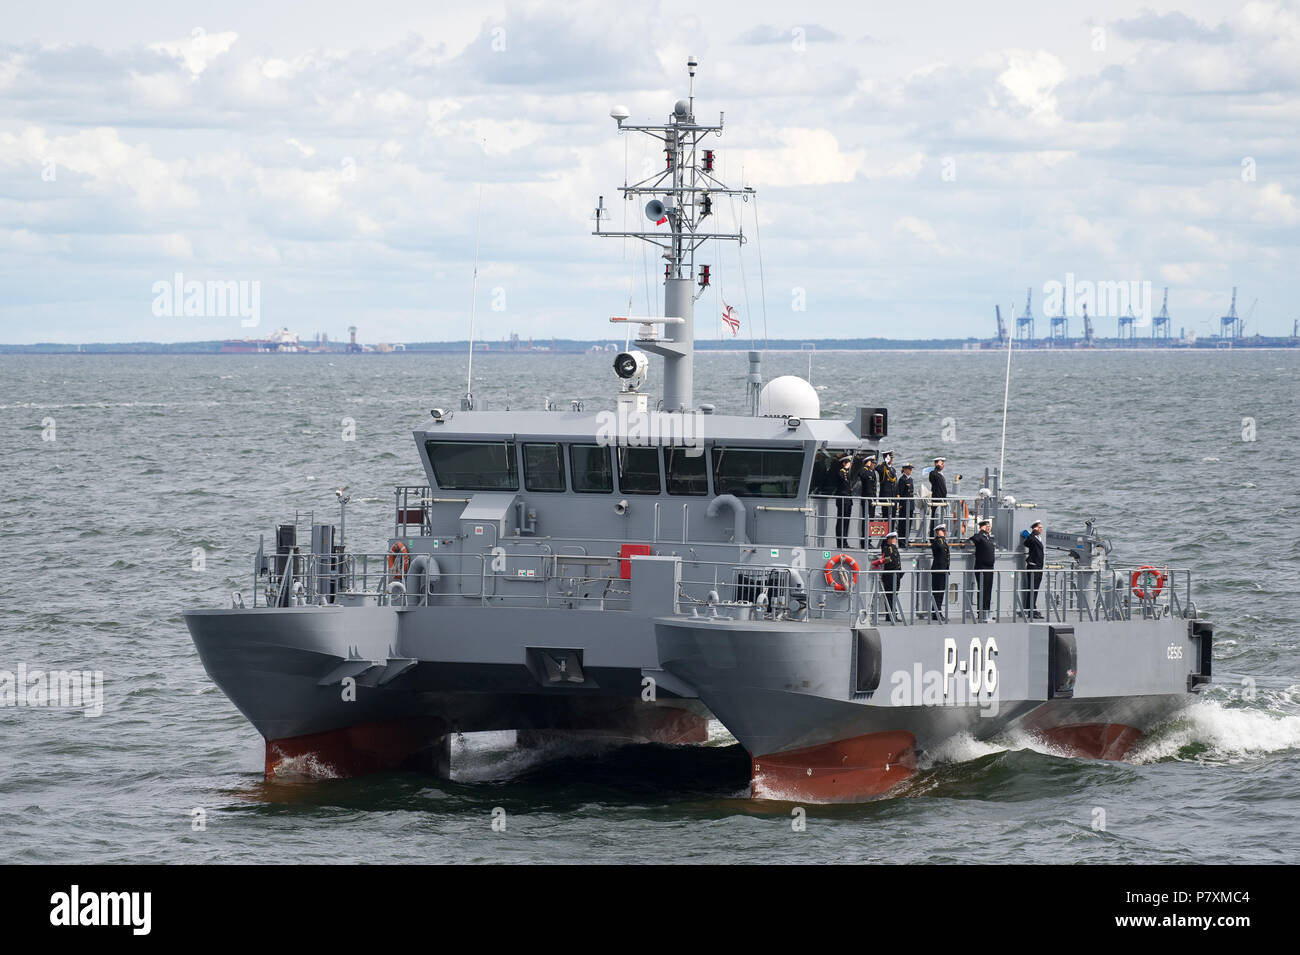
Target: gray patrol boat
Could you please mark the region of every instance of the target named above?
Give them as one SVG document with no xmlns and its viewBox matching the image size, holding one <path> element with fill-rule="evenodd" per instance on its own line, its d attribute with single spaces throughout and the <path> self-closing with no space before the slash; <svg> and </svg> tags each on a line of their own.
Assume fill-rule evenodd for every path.
<svg viewBox="0 0 1300 955">
<path fill-rule="evenodd" d="M 1022 536 L 1041 516 L 1004 493 L 997 470 L 986 470 L 975 494 L 873 500 L 826 483 L 838 461 L 882 458 L 889 425 L 885 408 L 863 407 L 849 420 L 822 419 L 815 389 L 794 376 L 761 383 L 760 353 L 750 352 L 745 416 L 720 415 L 692 400 L 693 305 L 710 280 L 696 253 L 708 242 L 745 242 L 743 233 L 710 232 L 712 203 L 750 196 L 720 181 L 708 140 L 724 130 L 696 119 L 691 58 L 691 92 L 662 124 L 632 125 L 622 107 L 610 111 L 621 132 L 649 135 L 662 143 L 664 169 L 619 191 L 654 223 L 635 231 L 609 232 L 603 198 L 597 207 L 596 234 L 650 241 L 665 260 L 663 317 L 632 318 L 636 345 L 616 357 L 612 408 L 493 412 L 467 392 L 456 410 L 436 409 L 414 439 L 426 483 L 396 488 L 392 529 L 384 553 L 352 553 L 343 540 L 343 523 L 277 526 L 273 551 L 257 548 L 250 597 L 233 593 L 230 608 L 184 613 L 206 671 L 266 740 L 266 775 L 348 775 L 403 767 L 450 774 L 450 738 L 458 732 L 514 729 L 522 746 L 561 734 L 680 744 L 705 742 L 709 718 L 717 718 L 751 754 L 754 798 L 851 802 L 886 792 L 914 772 L 919 755 L 962 733 L 981 740 L 1021 732 L 1077 757 L 1120 759 L 1148 729 L 1188 703 L 1211 678 L 1212 629 L 1192 604 L 1190 572 L 1146 565 L 1120 566 L 1091 525 L 1078 534 L 1040 528 L 1046 566 L 1027 568 Z M 991 521 L 993 567 L 976 570 L 970 538 L 983 519 Z M 934 569 L 929 536 L 940 525 L 951 542 L 950 568 Z M 891 530 L 902 537 L 897 568 L 873 566 Z M 662 359 L 662 395 L 652 402 L 645 390 L 649 354 Z"/>
</svg>

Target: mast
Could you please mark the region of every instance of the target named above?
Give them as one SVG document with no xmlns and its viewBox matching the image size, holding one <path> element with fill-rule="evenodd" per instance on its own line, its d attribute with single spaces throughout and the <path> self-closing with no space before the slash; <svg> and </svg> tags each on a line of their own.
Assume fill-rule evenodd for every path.
<svg viewBox="0 0 1300 955">
<path fill-rule="evenodd" d="M 624 122 L 630 114 L 625 107 L 617 106 L 610 110 L 620 133 L 638 132 L 660 141 L 665 159 L 664 169 L 640 181 L 618 187 L 626 202 L 649 198 L 643 213 L 653 225 L 626 232 L 602 231 L 601 224 L 610 216 L 600 196 L 595 217 L 594 235 L 640 239 L 660 248 L 665 265 L 663 319 L 646 318 L 634 343 L 643 350 L 664 358 L 662 411 L 693 411 L 693 309 L 695 300 L 709 287 L 709 265 L 701 265 L 696 276 L 695 253 L 709 239 L 745 243 L 743 229 L 734 233 L 708 232 L 703 222 L 712 214 L 715 198 L 741 196 L 747 201 L 753 189 L 729 189 L 715 174 L 715 151 L 701 146 L 708 135 L 722 135 L 724 114 L 720 112 L 717 125 L 698 124 L 694 112 L 694 78 L 698 61 L 692 56 L 686 61 L 690 79 L 689 99 L 678 100 L 665 124 L 633 125 Z M 655 331 L 654 324 L 663 324 L 662 336 Z"/>
</svg>

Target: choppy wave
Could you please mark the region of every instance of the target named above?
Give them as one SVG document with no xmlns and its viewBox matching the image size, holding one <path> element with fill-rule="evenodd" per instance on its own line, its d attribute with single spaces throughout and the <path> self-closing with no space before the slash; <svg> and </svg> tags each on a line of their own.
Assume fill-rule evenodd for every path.
<svg viewBox="0 0 1300 955">
<path fill-rule="evenodd" d="M 1280 708 L 1294 703 L 1300 692 L 1300 686 L 1293 686 L 1283 690 L 1263 691 L 1254 705 L 1205 698 L 1150 731 L 1125 760 L 1130 763 L 1149 764 L 1173 759 L 1209 763 L 1233 763 L 1270 754 L 1300 749 L 1300 716 Z M 1062 758 L 1074 758 L 1072 754 L 1030 734 L 1017 732 L 981 741 L 965 733 L 954 736 L 921 756 L 917 767 L 922 770 L 971 762 L 1000 752 L 1025 750 Z"/>
<path fill-rule="evenodd" d="M 1284 712 L 1268 707 L 1268 703 L 1283 697 L 1294 697 L 1296 687 L 1271 694 L 1260 693 L 1263 706 L 1240 705 L 1212 699 L 1202 700 L 1147 735 L 1129 757 L 1133 763 L 1151 763 L 1172 759 L 1180 759 L 1211 763 L 1234 763 L 1270 754 L 1300 749 L 1300 715 Z"/>
</svg>

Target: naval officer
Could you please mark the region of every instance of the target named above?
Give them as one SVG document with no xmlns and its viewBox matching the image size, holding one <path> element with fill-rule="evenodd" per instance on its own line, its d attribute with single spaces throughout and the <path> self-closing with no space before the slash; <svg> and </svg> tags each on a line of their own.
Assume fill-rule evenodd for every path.
<svg viewBox="0 0 1300 955">
<path fill-rule="evenodd" d="M 909 537 L 909 525 L 913 513 L 915 489 L 912 477 L 913 465 L 909 462 L 902 464 L 902 472 L 899 477 L 896 486 L 896 492 L 898 500 L 898 512 L 896 527 L 900 533 L 900 540 L 905 546 Z"/>
<path fill-rule="evenodd" d="M 893 451 L 887 449 L 878 466 L 878 488 L 880 512 L 880 516 L 888 520 L 892 518 L 896 494 L 897 475 L 893 467 Z"/>
<path fill-rule="evenodd" d="M 990 533 L 992 521 L 986 518 L 978 522 L 978 532 L 969 539 L 974 548 L 974 556 L 973 567 L 978 588 L 978 622 L 987 622 L 991 613 L 992 593 L 996 548 L 994 541 Z"/>
<path fill-rule="evenodd" d="M 853 502 L 852 455 L 845 454 L 839 460 L 835 476 L 835 488 L 837 517 L 836 524 L 836 548 L 843 550 L 849 547 L 848 537 L 851 520 L 851 511 Z"/>
<path fill-rule="evenodd" d="M 901 575 L 901 556 L 897 543 L 898 534 L 891 530 L 881 542 L 881 585 L 885 592 L 887 620 L 902 622 L 902 614 L 895 599 Z"/>
<path fill-rule="evenodd" d="M 935 527 L 931 543 L 932 556 L 930 574 L 932 601 L 931 620 L 943 620 L 949 568 L 950 564 L 950 548 L 946 538 L 946 528 L 940 524 Z"/>
<path fill-rule="evenodd" d="M 1028 532 L 1022 533 L 1022 546 L 1026 548 L 1024 582 L 1023 586 L 1022 607 L 1026 616 L 1042 620 L 1045 616 L 1037 611 L 1036 603 L 1043 576 L 1044 561 L 1044 544 L 1042 538 L 1043 526 L 1041 521 L 1035 521 Z"/>
<path fill-rule="evenodd" d="M 874 499 L 876 495 L 877 481 L 874 459 L 867 453 L 859 456 L 858 470 L 859 474 L 859 490 L 862 520 L 861 535 L 861 546 L 863 550 L 867 549 L 869 542 L 869 521 L 874 515 Z"/>
<path fill-rule="evenodd" d="M 931 501 L 928 510 L 928 519 L 925 533 L 930 535 L 932 526 L 944 520 L 944 515 L 937 513 L 940 508 L 946 507 L 947 486 L 946 479 L 943 473 L 946 458 L 942 457 L 936 457 L 933 462 L 933 466 L 928 475 Z"/>
</svg>

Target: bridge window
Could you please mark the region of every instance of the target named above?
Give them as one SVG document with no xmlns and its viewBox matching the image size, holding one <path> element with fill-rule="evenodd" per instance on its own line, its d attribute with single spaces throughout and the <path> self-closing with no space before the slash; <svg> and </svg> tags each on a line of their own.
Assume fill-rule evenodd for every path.
<svg viewBox="0 0 1300 955">
<path fill-rule="evenodd" d="M 575 444 L 570 446 L 573 489 L 578 492 L 597 493 L 609 493 L 613 491 L 613 476 L 609 448 L 604 446 Z"/>
<path fill-rule="evenodd" d="M 661 494 L 658 447 L 623 447 L 618 449 L 619 465 L 619 487 L 622 492 L 637 494 Z"/>
<path fill-rule="evenodd" d="M 843 455 L 856 453 L 851 449 L 839 450 L 830 450 L 822 448 L 815 453 L 809 485 L 809 493 L 821 495 L 839 495 L 838 474 L 841 468 L 840 461 Z M 860 466 L 856 465 L 851 473 L 855 474 L 860 470 Z"/>
<path fill-rule="evenodd" d="M 676 495 L 704 495 L 708 493 L 706 457 L 702 448 L 667 447 L 664 451 L 668 493 Z"/>
<path fill-rule="evenodd" d="M 487 491 L 498 490 L 518 490 L 519 484 L 516 460 L 515 443 L 511 441 L 481 442 L 429 441 L 425 445 L 439 488 L 446 489 Z"/>
<path fill-rule="evenodd" d="M 799 495 L 799 481 L 803 466 L 804 454 L 802 450 L 761 449 L 757 448 L 715 448 L 713 453 L 714 489 L 717 494 L 732 494 L 744 497 L 793 498 Z"/>
<path fill-rule="evenodd" d="M 561 492 L 565 490 L 562 445 L 551 443 L 523 443 L 523 458 L 525 487 L 528 491 L 541 492 Z"/>
</svg>

